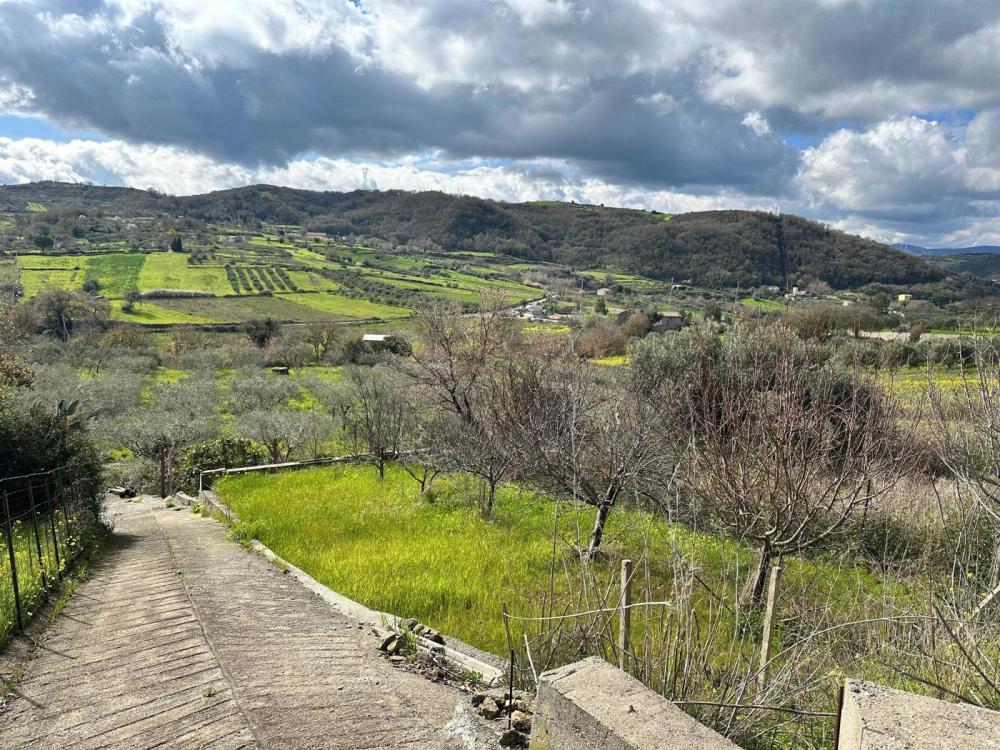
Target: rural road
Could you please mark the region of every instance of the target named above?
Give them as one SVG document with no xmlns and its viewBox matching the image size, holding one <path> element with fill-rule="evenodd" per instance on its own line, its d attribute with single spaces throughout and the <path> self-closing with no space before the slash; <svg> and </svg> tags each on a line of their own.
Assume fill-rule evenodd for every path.
<svg viewBox="0 0 1000 750">
<path fill-rule="evenodd" d="M 459 693 L 411 673 L 395 669 L 377 654 L 377 640 L 354 621 L 339 614 L 262 558 L 227 540 L 224 526 L 185 510 L 166 509 L 158 498 L 115 502 L 115 547 L 78 588 L 43 638 L 10 703 L 0 711 L 0 748 L 288 748 L 420 748 L 450 750 L 455 747 L 441 729 L 452 717 Z"/>
</svg>

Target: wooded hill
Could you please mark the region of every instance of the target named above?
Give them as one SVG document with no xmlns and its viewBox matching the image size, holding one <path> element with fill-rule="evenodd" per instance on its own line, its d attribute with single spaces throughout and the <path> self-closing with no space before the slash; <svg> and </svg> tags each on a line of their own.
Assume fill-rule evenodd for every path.
<svg viewBox="0 0 1000 750">
<path fill-rule="evenodd" d="M 940 282 L 948 273 L 913 255 L 796 216 L 744 211 L 710 211 L 669 216 L 658 212 L 554 202 L 513 204 L 436 192 L 372 191 L 320 192 L 259 185 L 178 198 L 136 189 L 44 182 L 0 187 L 0 211 L 19 213 L 42 207 L 99 210 L 124 217 L 168 213 L 226 225 L 243 225 L 261 222 L 295 225 L 337 236 L 374 237 L 398 245 L 414 244 L 428 249 L 488 251 L 526 259 L 556 262 L 577 268 L 611 268 L 665 280 L 673 279 L 716 288 L 802 285 L 818 279 L 836 289 L 855 288 L 868 284 L 905 285 Z"/>
</svg>

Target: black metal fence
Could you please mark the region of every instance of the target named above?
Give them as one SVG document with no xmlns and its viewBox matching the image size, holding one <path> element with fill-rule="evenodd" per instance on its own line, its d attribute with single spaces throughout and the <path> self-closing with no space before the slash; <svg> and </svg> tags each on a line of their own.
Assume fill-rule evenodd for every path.
<svg viewBox="0 0 1000 750">
<path fill-rule="evenodd" d="M 65 571 L 92 538 L 98 523 L 98 506 L 94 499 L 97 489 L 92 478 L 83 478 L 71 467 L 62 467 L 45 472 L 0 479 L 0 547 L 0 644 L 13 633 L 22 631 L 31 617 L 44 602 L 50 589 L 60 581 Z"/>
</svg>

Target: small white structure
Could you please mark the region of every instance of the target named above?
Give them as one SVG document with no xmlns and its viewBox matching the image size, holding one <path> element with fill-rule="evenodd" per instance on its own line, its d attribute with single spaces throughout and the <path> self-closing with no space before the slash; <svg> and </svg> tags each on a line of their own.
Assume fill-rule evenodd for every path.
<svg viewBox="0 0 1000 750">
<path fill-rule="evenodd" d="M 600 297 L 605 297 L 611 295 L 613 290 L 609 288 L 604 287 L 597 290 L 596 294 Z"/>
<path fill-rule="evenodd" d="M 363 342 L 383 342 L 387 339 L 388 335 L 386 334 L 365 334 L 361 337 Z"/>
<path fill-rule="evenodd" d="M 899 293 L 897 299 L 898 302 L 908 302 L 913 299 L 913 295 L 905 293 Z"/>
<path fill-rule="evenodd" d="M 528 318 L 545 318 L 545 313 L 543 305 L 537 302 L 529 304 L 525 308 L 525 312 Z"/>
</svg>

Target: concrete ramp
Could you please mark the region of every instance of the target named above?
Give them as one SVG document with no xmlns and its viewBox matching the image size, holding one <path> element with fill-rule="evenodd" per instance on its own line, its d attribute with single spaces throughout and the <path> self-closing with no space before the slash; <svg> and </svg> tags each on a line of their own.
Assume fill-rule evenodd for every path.
<svg viewBox="0 0 1000 750">
<path fill-rule="evenodd" d="M 331 610 L 324 602 L 265 560 L 227 540 L 225 526 L 185 510 L 167 509 L 160 500 L 146 498 L 116 505 L 115 548 L 77 590 L 38 646 L 12 701 L 0 711 L 0 748 L 128 748 L 284 748 L 290 750 L 321 748 L 424 748 L 448 750 L 456 746 L 442 730 L 452 717 L 458 693 L 418 675 L 396 669 L 377 655 L 375 638 L 355 620 Z"/>
</svg>

